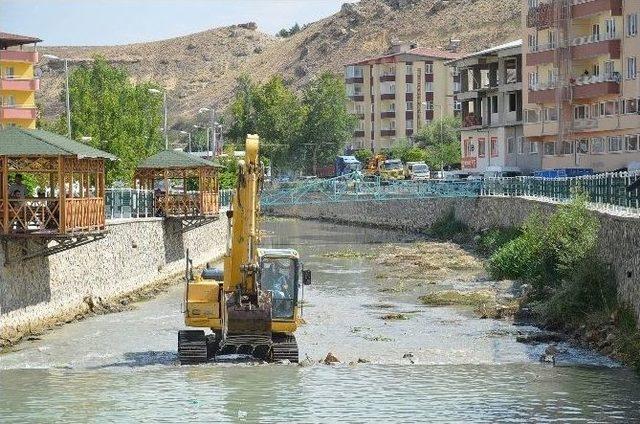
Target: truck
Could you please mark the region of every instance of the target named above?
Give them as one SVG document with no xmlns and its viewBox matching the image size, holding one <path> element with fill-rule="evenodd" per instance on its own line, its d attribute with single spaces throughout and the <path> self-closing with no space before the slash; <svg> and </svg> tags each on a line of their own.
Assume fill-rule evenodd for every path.
<svg viewBox="0 0 640 424">
<path fill-rule="evenodd" d="M 400 159 L 389 159 L 379 163 L 379 167 L 378 172 L 381 179 L 386 181 L 393 180 L 404 180 L 404 170 L 402 162 Z"/>
<path fill-rule="evenodd" d="M 405 164 L 404 171 L 405 179 L 413 180 L 417 181 L 424 180 L 428 180 L 430 177 L 430 170 L 426 163 L 422 161 L 417 162 L 408 162 Z"/>
<path fill-rule="evenodd" d="M 337 156 L 335 162 L 335 176 L 340 176 L 350 174 L 362 170 L 362 166 L 361 162 L 356 159 L 355 156 Z"/>
</svg>

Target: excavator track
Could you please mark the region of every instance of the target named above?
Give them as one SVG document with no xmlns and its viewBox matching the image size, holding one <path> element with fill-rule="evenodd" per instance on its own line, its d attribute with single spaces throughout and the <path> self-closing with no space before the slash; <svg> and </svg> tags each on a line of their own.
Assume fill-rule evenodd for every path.
<svg viewBox="0 0 640 424">
<path fill-rule="evenodd" d="M 207 339 L 203 330 L 182 330 L 178 332 L 178 357 L 182 365 L 191 364 L 203 363 L 208 361 Z"/>
<path fill-rule="evenodd" d="M 292 334 L 286 334 L 284 335 L 273 335 L 272 356 L 272 360 L 275 362 L 282 362 L 286 360 L 292 363 L 299 363 L 299 355 L 297 342 L 295 336 Z"/>
</svg>

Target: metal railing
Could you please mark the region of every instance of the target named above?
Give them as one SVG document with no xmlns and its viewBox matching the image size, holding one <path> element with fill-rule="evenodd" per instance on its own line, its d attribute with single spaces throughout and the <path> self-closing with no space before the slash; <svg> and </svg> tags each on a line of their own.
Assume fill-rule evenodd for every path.
<svg viewBox="0 0 640 424">
<path fill-rule="evenodd" d="M 358 173 L 351 174 L 330 179 L 293 184 L 265 189 L 262 194 L 261 201 L 263 206 L 291 206 L 309 204 L 372 201 L 381 201 L 443 197 L 506 196 L 532 198 L 546 201 L 567 202 L 581 193 L 598 209 L 622 211 L 636 214 L 640 213 L 640 189 L 631 186 L 640 179 L 640 171 L 618 172 L 576 177 L 550 178 L 526 176 L 502 178 L 489 178 L 482 180 L 459 180 L 455 181 L 437 180 L 415 181 L 408 180 L 386 181 L 375 178 L 366 180 Z"/>
<path fill-rule="evenodd" d="M 105 213 L 107 219 L 139 218 L 154 217 L 154 192 L 151 190 L 146 190 L 126 188 L 112 188 L 106 190 Z"/>
</svg>

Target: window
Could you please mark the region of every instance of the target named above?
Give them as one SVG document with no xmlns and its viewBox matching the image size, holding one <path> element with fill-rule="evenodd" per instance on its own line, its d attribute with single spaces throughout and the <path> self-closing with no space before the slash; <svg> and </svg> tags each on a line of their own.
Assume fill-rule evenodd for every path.
<svg viewBox="0 0 640 424">
<path fill-rule="evenodd" d="M 626 135 L 625 138 L 625 147 L 627 151 L 638 151 L 639 149 L 640 134 L 636 134 L 632 135 Z"/>
<path fill-rule="evenodd" d="M 587 105 L 578 105 L 574 107 L 574 119 L 579 120 L 581 120 L 589 118 L 589 106 Z"/>
<path fill-rule="evenodd" d="M 623 138 L 620 136 L 613 136 L 608 138 L 609 146 L 609 152 L 619 152 L 623 150 Z"/>
<path fill-rule="evenodd" d="M 629 37 L 635 37 L 638 33 L 638 13 L 633 13 L 635 14 L 631 14 L 627 15 L 627 34 L 625 34 Z"/>
<path fill-rule="evenodd" d="M 498 98 L 497 96 L 493 96 L 490 98 L 491 108 L 491 113 L 494 114 L 498 113 Z"/>
<path fill-rule="evenodd" d="M 413 111 L 413 102 L 406 102 L 406 111 Z"/>
<path fill-rule="evenodd" d="M 531 72 L 533 73 L 529 73 L 529 86 L 534 88 L 537 87 L 539 79 L 538 77 L 538 73 L 536 72 Z"/>
<path fill-rule="evenodd" d="M 15 72 L 13 67 L 5 67 L 5 74 L 4 74 L 6 78 L 13 78 L 15 74 L 14 72 Z"/>
<path fill-rule="evenodd" d="M 389 123 L 389 129 L 391 130 L 395 130 L 395 120 L 391 120 Z"/>
<path fill-rule="evenodd" d="M 5 96 L 4 96 L 2 104 L 5 106 L 15 106 L 16 102 L 15 101 L 15 97 L 12 95 L 7 95 Z"/>
<path fill-rule="evenodd" d="M 454 101 L 454 111 L 461 111 L 462 109 L 462 102 L 458 101 Z"/>
<path fill-rule="evenodd" d="M 372 102 L 371 107 L 371 113 L 375 113 L 375 106 Z"/>
<path fill-rule="evenodd" d="M 600 103 L 600 116 L 614 116 L 618 114 L 619 103 L 616 101 L 607 101 L 609 102 L 604 102 Z"/>
<path fill-rule="evenodd" d="M 548 42 L 548 46 L 550 49 L 554 49 L 556 46 L 556 34 L 554 30 L 548 30 L 547 37 Z"/>
<path fill-rule="evenodd" d="M 413 84 L 411 83 L 406 83 L 406 93 L 413 93 Z"/>
<path fill-rule="evenodd" d="M 425 92 L 433 92 L 433 83 L 429 81 L 425 82 Z"/>
<path fill-rule="evenodd" d="M 518 140 L 518 154 L 520 155 L 524 154 L 524 143 L 525 145 L 524 137 L 519 137 Z"/>
<path fill-rule="evenodd" d="M 539 152 L 539 147 L 538 143 L 534 141 L 530 141 L 530 146 L 529 153 L 532 154 L 538 154 Z"/>
<path fill-rule="evenodd" d="M 539 0 L 528 0 L 529 9 L 530 8 L 534 8 L 538 7 L 539 3 Z"/>
<path fill-rule="evenodd" d="M 567 155 L 573 154 L 574 144 L 572 141 L 564 140 L 562 143 L 562 154 Z"/>
<path fill-rule="evenodd" d="M 365 124 L 363 120 L 359 120 L 358 123 L 358 130 L 360 131 L 364 131 L 365 129 Z"/>
<path fill-rule="evenodd" d="M 485 157 L 486 153 L 486 148 L 485 139 L 483 138 L 479 138 L 478 141 L 478 157 L 482 158 Z"/>
<path fill-rule="evenodd" d="M 557 109 L 553 108 L 545 108 L 543 112 L 544 112 L 544 121 L 547 122 L 554 122 L 558 120 L 558 113 Z"/>
<path fill-rule="evenodd" d="M 589 140 L 587 139 L 581 139 L 576 141 L 576 149 L 578 154 L 588 154 L 589 152 Z"/>
<path fill-rule="evenodd" d="M 517 108 L 516 106 L 517 104 L 517 96 L 516 92 L 510 92 L 508 96 L 508 111 L 511 112 L 515 112 Z"/>
<path fill-rule="evenodd" d="M 407 120 L 406 123 L 406 129 L 413 129 L 413 120 Z"/>
<path fill-rule="evenodd" d="M 591 148 L 591 153 L 594 154 L 600 154 L 605 152 L 605 147 L 604 138 L 596 137 L 598 138 L 593 138 L 590 140 Z"/>
<path fill-rule="evenodd" d="M 636 57 L 630 57 L 628 58 L 627 59 L 627 79 L 636 79 L 637 74 L 637 70 L 636 66 L 637 62 Z"/>
<path fill-rule="evenodd" d="M 426 101 L 425 104 L 425 110 L 429 111 L 433 110 L 433 102 L 431 101 Z"/>
<path fill-rule="evenodd" d="M 491 137 L 490 142 L 491 157 L 497 157 L 499 156 L 498 143 L 498 138 L 496 137 Z"/>
<path fill-rule="evenodd" d="M 467 138 L 469 139 L 464 139 L 463 144 L 463 148 L 465 158 L 466 157 L 475 156 L 475 146 L 472 138 Z"/>
<path fill-rule="evenodd" d="M 530 34 L 528 37 L 528 42 L 529 50 L 533 52 L 536 52 L 538 49 L 538 43 L 537 34 Z"/>
<path fill-rule="evenodd" d="M 411 63 L 407 63 L 405 69 L 406 75 L 412 75 L 413 73 L 413 67 Z"/>
<path fill-rule="evenodd" d="M 551 156 L 555 154 L 555 142 L 544 142 L 544 147 L 543 154 L 546 156 Z"/>
<path fill-rule="evenodd" d="M 515 152 L 515 138 L 513 137 L 509 137 L 507 140 L 507 153 L 510 154 L 516 153 Z"/>
<path fill-rule="evenodd" d="M 616 20 L 613 18 L 609 18 L 605 19 L 605 28 L 606 34 L 608 39 L 612 39 L 615 38 L 616 34 Z"/>
<path fill-rule="evenodd" d="M 524 111 L 525 124 L 526 123 L 531 123 L 529 124 L 538 123 L 539 121 L 539 115 L 537 110 L 532 109 L 528 109 Z"/>
<path fill-rule="evenodd" d="M 425 65 L 425 74 L 433 74 L 433 64 L 427 63 Z"/>
<path fill-rule="evenodd" d="M 592 72 L 594 76 L 599 76 L 600 74 L 600 65 L 596 63 L 597 64 L 594 64 L 592 68 Z"/>
</svg>

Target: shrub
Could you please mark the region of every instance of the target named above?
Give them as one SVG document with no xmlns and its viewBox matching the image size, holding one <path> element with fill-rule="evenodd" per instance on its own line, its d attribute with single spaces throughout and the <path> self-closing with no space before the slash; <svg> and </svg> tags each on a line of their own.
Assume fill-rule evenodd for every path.
<svg viewBox="0 0 640 424">
<path fill-rule="evenodd" d="M 468 233 L 468 227 L 455 217 L 455 211 L 452 207 L 447 213 L 435 221 L 431 227 L 429 233 L 436 238 L 445 239 L 450 239 L 458 235 Z"/>
<path fill-rule="evenodd" d="M 518 228 L 492 228 L 480 235 L 478 240 L 477 247 L 480 252 L 486 254 L 491 254 L 509 242 L 521 235 L 522 231 Z"/>
</svg>

